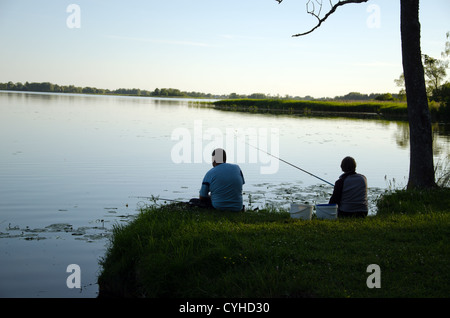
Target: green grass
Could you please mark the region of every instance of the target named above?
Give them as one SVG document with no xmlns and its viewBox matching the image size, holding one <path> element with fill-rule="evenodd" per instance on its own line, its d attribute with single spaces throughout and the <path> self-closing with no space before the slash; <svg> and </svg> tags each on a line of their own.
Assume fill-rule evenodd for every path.
<svg viewBox="0 0 450 318">
<path fill-rule="evenodd" d="M 136 219 L 127 225 L 117 225 L 114 229 L 110 247 L 101 263 L 103 269 L 99 277 L 100 296 L 113 295 L 136 297 L 312 297 L 448 297 L 450 291 L 449 256 L 450 215 L 449 211 L 450 189 L 429 192 L 420 198 L 405 191 L 386 195 L 380 201 L 378 216 L 363 219 L 313 220 L 308 221 L 291 219 L 287 212 L 268 211 L 236 213 L 192 209 L 179 205 L 168 205 L 160 207 L 150 207 L 142 211 Z M 381 288 L 367 288 L 366 281 L 370 274 L 366 272 L 369 264 L 378 264 L 381 269 Z M 412 213 L 408 213 L 403 202 L 411 202 Z"/>
<path fill-rule="evenodd" d="M 406 114 L 406 102 L 385 102 L 363 101 L 352 102 L 348 101 L 319 101 L 297 100 L 262 99 L 238 99 L 236 100 L 223 100 L 215 102 L 214 105 L 218 108 L 234 110 L 259 111 L 280 111 L 296 113 L 307 113 L 315 111 L 320 112 L 348 112 L 371 113 L 391 113 Z"/>
<path fill-rule="evenodd" d="M 415 214 L 423 214 L 437 212 L 441 212 L 450 213 L 450 193 L 449 188 L 434 188 L 436 189 L 422 190 L 410 190 L 406 191 L 402 190 L 398 190 L 390 193 L 382 197 L 377 201 L 378 215 L 406 214 L 410 215 Z"/>
<path fill-rule="evenodd" d="M 317 115 L 319 114 L 341 116 L 373 116 L 391 119 L 407 119 L 407 106 L 406 102 L 387 101 L 320 101 L 298 100 L 262 99 L 230 99 L 217 101 L 213 103 L 214 107 L 221 110 L 248 112 L 254 113 L 289 114 Z M 448 111 L 438 103 L 434 102 L 429 102 L 429 106 L 431 115 L 434 120 L 448 121 Z"/>
</svg>

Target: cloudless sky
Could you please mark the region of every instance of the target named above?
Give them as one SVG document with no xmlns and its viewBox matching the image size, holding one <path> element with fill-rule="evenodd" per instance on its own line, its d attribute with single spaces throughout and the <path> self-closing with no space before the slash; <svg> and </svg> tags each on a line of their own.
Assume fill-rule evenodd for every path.
<svg viewBox="0 0 450 318">
<path fill-rule="evenodd" d="M 152 91 L 156 88 L 176 88 L 181 90 L 218 94 L 243 94 L 260 93 L 298 96 L 333 97 L 351 92 L 370 93 L 399 92 L 394 82 L 402 72 L 400 30 L 400 0 L 374 0 L 361 4 L 350 4 L 339 8 L 319 29 L 303 37 L 295 38 L 290 35 L 309 30 L 317 21 L 306 12 L 306 0 L 284 0 L 280 5 L 274 0 L 128 0 L 0 0 L 0 82 L 50 82 L 62 85 L 91 86 L 99 88 L 138 88 Z M 420 12 L 422 32 L 422 53 L 438 58 L 444 49 L 446 32 L 450 30 L 450 0 L 421 0 Z M 70 4 L 77 4 L 80 9 L 79 28 L 68 28 L 67 20 L 73 12 L 66 11 Z"/>
</svg>

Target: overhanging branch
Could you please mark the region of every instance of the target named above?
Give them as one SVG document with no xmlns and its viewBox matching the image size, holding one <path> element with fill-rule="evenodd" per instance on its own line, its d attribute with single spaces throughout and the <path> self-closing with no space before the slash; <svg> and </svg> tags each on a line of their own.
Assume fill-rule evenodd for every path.
<svg viewBox="0 0 450 318">
<path fill-rule="evenodd" d="M 311 33 L 322 25 L 322 23 L 326 21 L 330 15 L 334 13 L 338 7 L 348 4 L 353 3 L 363 3 L 369 1 L 367 0 L 350 0 L 340 1 L 337 3 L 333 5 L 331 1 L 332 0 L 329 0 L 331 8 L 323 18 L 320 18 L 320 14 L 322 9 L 322 5 L 323 5 L 322 1 L 317 0 L 311 1 L 313 0 L 308 0 L 307 4 L 306 5 L 307 9 L 307 13 L 308 13 L 314 16 L 318 20 L 318 24 L 307 32 L 305 32 L 293 35 L 293 37 L 297 37 L 305 35 Z M 319 9 L 317 13 L 315 11 L 315 3 L 319 4 Z M 276 0 L 279 4 L 284 0 Z M 310 5 L 312 8 L 312 10 L 309 9 Z"/>
</svg>

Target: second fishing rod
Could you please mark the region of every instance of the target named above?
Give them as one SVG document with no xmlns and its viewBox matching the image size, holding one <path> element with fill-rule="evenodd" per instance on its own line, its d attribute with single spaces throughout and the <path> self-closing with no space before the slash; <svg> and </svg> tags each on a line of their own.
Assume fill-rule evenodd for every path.
<svg viewBox="0 0 450 318">
<path fill-rule="evenodd" d="M 272 155 L 272 154 L 253 145 L 247 142 L 245 142 L 247 145 L 256 149 L 259 151 L 263 152 L 268 155 L 278 160 L 291 166 L 320 180 L 332 186 L 334 186 L 335 185 L 319 177 L 318 176 L 299 167 L 298 166 L 291 163 L 276 156 Z"/>
</svg>

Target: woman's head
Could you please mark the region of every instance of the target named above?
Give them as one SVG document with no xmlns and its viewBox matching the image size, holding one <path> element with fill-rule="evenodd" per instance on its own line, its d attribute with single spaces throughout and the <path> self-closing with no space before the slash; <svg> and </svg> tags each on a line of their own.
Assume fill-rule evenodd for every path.
<svg viewBox="0 0 450 318">
<path fill-rule="evenodd" d="M 349 156 L 348 156 L 344 158 L 341 163 L 341 168 L 343 172 L 355 172 L 356 168 L 356 163 L 355 159 Z"/>
</svg>

